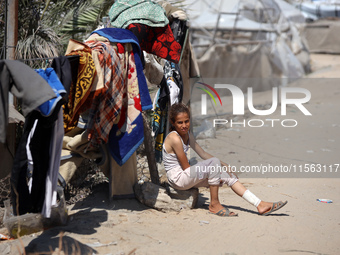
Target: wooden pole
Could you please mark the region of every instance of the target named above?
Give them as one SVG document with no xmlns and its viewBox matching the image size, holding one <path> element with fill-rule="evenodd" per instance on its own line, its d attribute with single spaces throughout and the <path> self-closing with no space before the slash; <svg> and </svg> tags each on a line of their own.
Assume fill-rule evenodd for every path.
<svg viewBox="0 0 340 255">
<path fill-rule="evenodd" d="M 160 184 L 156 161 L 155 158 L 155 154 L 153 142 L 152 143 L 153 139 L 151 136 L 151 129 L 148 123 L 146 114 L 143 111 L 143 115 L 144 135 L 144 144 L 147 157 L 150 175 L 152 183 L 159 185 Z"/>
<path fill-rule="evenodd" d="M 5 33 L 6 47 L 5 58 L 11 60 L 15 60 L 15 51 L 18 39 L 18 0 L 10 0 L 6 2 L 6 21 L 6 35 Z M 0 178 L 7 176 L 11 171 L 13 163 L 13 158 L 15 154 L 16 130 L 16 124 L 10 124 L 5 128 L 7 128 L 6 141 L 7 145 L 0 145 L 0 156 L 1 160 L 0 167 L 1 171 Z M 9 104 L 16 106 L 16 100 L 10 92 L 9 97 Z"/>
<path fill-rule="evenodd" d="M 14 60 L 15 58 L 15 51 L 18 39 L 18 4 L 19 0 L 11 0 L 7 2 L 7 10 L 6 31 L 6 59 Z"/>
</svg>

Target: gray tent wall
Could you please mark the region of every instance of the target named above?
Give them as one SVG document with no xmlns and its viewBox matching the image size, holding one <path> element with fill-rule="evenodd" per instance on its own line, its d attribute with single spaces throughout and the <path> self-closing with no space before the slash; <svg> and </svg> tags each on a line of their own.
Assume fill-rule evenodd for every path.
<svg viewBox="0 0 340 255">
<path fill-rule="evenodd" d="M 293 79 L 303 77 L 309 65 L 309 56 L 305 41 L 300 37 L 299 30 L 303 25 L 303 16 L 292 6 L 279 0 L 239 0 L 225 1 L 221 0 L 209 1 L 202 0 L 196 1 L 187 0 L 186 2 L 191 23 L 192 36 L 191 41 L 197 55 L 202 77 L 211 78 L 232 78 L 236 77 L 249 78 L 267 78 L 276 77 L 276 82 L 265 79 L 257 84 L 252 84 L 254 91 L 266 90 L 274 86 L 283 85 L 280 79 L 285 78 Z M 288 14 L 286 18 L 281 8 Z M 240 89 L 245 90 L 248 85 Z"/>
</svg>

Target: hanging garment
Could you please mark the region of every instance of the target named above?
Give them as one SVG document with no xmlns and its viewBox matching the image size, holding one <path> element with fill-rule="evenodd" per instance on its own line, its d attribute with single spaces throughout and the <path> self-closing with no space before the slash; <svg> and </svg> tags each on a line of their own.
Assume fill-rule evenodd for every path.
<svg viewBox="0 0 340 255">
<path fill-rule="evenodd" d="M 138 23 L 147 25 L 153 27 L 162 27 L 166 26 L 169 22 L 166 16 L 165 10 L 159 5 L 149 0 L 120 0 L 115 2 L 112 6 L 109 12 L 110 21 L 112 26 L 116 28 L 126 28 L 129 24 L 134 23 Z"/>
<path fill-rule="evenodd" d="M 49 100 L 44 103 L 38 107 L 39 110 L 44 117 L 48 117 L 52 115 L 53 112 L 57 116 L 59 111 L 55 111 L 55 109 L 60 109 L 60 108 L 63 103 L 62 99 L 62 95 L 66 95 L 66 91 L 60 81 L 58 77 L 53 68 L 48 68 L 44 69 L 37 69 L 36 71 L 41 77 L 45 79 L 53 90 L 57 97 Z M 51 119 L 56 119 L 57 117 L 55 116 Z"/>
<path fill-rule="evenodd" d="M 49 157 L 50 139 L 52 135 L 52 130 L 53 122 L 49 121 L 49 118 L 43 117 L 38 111 L 34 111 L 26 118 L 25 122 L 24 131 L 16 151 L 11 177 L 11 198 L 14 211 L 14 214 L 19 215 L 25 214 L 30 212 L 35 213 L 41 213 L 45 196 L 45 186 L 47 173 L 49 166 Z M 30 190 L 29 189 L 26 180 L 28 168 L 27 167 L 27 152 L 26 147 L 28 147 L 32 158 L 32 182 Z M 31 133 L 30 144 L 27 143 L 28 139 L 30 133 Z M 35 126 L 33 135 L 31 132 Z"/>
<path fill-rule="evenodd" d="M 162 149 L 165 137 L 166 137 L 167 133 L 166 131 L 168 115 L 168 105 L 170 100 L 169 96 L 170 92 L 166 81 L 164 77 L 160 85 L 161 86 L 156 95 L 154 101 L 154 103 L 152 125 L 153 136 L 155 137 L 155 156 L 156 162 L 161 163 L 162 161 Z"/>
<path fill-rule="evenodd" d="M 144 70 L 145 76 L 149 83 L 153 84 L 154 85 L 159 85 L 161 82 L 164 76 L 164 69 L 163 71 L 164 60 L 159 58 L 152 54 L 148 53 L 144 51 L 145 66 Z"/>
<path fill-rule="evenodd" d="M 164 74 L 167 81 L 171 81 L 173 82 L 168 82 L 168 87 L 169 85 L 171 86 L 170 93 L 170 97 L 172 102 L 175 102 L 175 101 L 180 102 L 182 101 L 183 91 L 183 83 L 181 74 L 180 69 L 178 64 L 170 63 L 172 62 L 167 61 L 164 66 Z M 173 85 L 177 85 L 177 87 L 175 86 Z"/>
<path fill-rule="evenodd" d="M 179 96 L 180 90 L 176 83 L 172 80 L 174 79 L 169 79 L 168 78 L 167 83 L 170 93 L 170 106 L 176 103 L 179 103 Z"/>
<path fill-rule="evenodd" d="M 75 85 L 77 81 L 78 69 L 79 62 L 79 58 L 78 54 L 73 56 L 62 56 L 54 58 L 52 62 L 51 66 L 55 71 L 60 81 L 63 85 L 66 91 L 65 99 L 64 99 L 66 103 L 68 100 L 68 96 L 70 92 L 70 88 L 72 83 L 72 81 Z"/>
<path fill-rule="evenodd" d="M 181 46 L 175 39 L 172 31 L 169 25 L 167 25 L 164 27 L 151 27 L 144 24 L 134 23 L 129 25 L 127 29 L 133 32 L 138 39 L 140 44 L 141 49 L 149 53 L 151 53 L 164 59 L 177 63 L 179 62 L 181 54 Z"/>
<path fill-rule="evenodd" d="M 43 78 L 38 75 L 35 71 L 26 65 L 18 61 L 10 60 L 0 60 L 0 131 L 0 142 L 5 144 L 6 136 L 6 130 L 8 122 L 8 96 L 10 91 L 18 98 L 22 100 L 22 110 L 25 117 L 40 105 L 49 100 L 56 97 L 55 93 Z"/>
<path fill-rule="evenodd" d="M 38 213 L 43 212 L 44 217 L 50 217 L 51 206 L 56 204 L 56 195 L 57 179 L 59 168 L 62 141 L 63 135 L 61 101 L 62 95 L 66 93 L 56 74 L 52 68 L 47 68 L 46 70 L 40 69 L 35 71 L 49 84 L 46 85 L 53 89 L 56 97 L 54 101 L 49 100 L 48 105 L 50 110 L 46 116 L 42 113 L 41 109 L 33 111 L 26 118 L 23 134 L 16 152 L 14 163 L 11 176 L 11 182 L 12 192 L 11 196 L 14 210 L 16 214 L 24 214 L 29 212 Z M 26 183 L 28 171 L 31 176 L 30 182 Z M 17 198 L 19 202 L 17 205 Z"/>
<path fill-rule="evenodd" d="M 56 206 L 57 202 L 57 190 L 58 176 L 60 164 L 62 146 L 63 142 L 64 131 L 63 124 L 63 112 L 61 108 L 58 114 L 58 118 L 55 122 L 52 129 L 51 141 L 49 151 L 49 166 L 46 178 L 45 185 L 45 197 L 43 206 L 42 213 L 46 218 L 50 218 L 52 206 Z"/>
<path fill-rule="evenodd" d="M 68 103 L 64 105 L 64 124 L 65 134 L 77 126 L 78 121 L 80 113 L 88 109 L 90 106 L 89 102 L 90 102 L 89 98 L 91 91 L 93 80 L 96 74 L 96 71 L 90 48 L 84 44 L 71 39 L 68 46 L 67 52 L 67 56 L 78 55 L 79 57 L 78 75 L 76 83 L 72 83 L 68 99 Z"/>
</svg>

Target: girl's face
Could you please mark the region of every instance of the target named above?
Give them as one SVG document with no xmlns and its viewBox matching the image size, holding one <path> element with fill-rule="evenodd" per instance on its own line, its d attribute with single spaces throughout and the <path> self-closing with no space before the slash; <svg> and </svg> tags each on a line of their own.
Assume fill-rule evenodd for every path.
<svg viewBox="0 0 340 255">
<path fill-rule="evenodd" d="M 187 134 L 190 128 L 190 119 L 187 113 L 183 112 L 180 112 L 176 117 L 175 122 L 172 123 L 175 129 L 181 136 Z"/>
</svg>

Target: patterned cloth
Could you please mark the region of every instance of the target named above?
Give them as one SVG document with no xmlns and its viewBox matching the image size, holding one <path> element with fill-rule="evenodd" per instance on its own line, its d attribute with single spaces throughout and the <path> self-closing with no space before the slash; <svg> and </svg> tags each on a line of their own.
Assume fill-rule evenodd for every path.
<svg viewBox="0 0 340 255">
<path fill-rule="evenodd" d="M 159 5 L 149 0 L 117 0 L 112 6 L 109 12 L 110 21 L 112 26 L 116 28 L 126 28 L 129 24 L 134 23 L 138 23 L 147 25 L 153 27 L 163 27 L 170 23 L 169 22 L 164 9 Z"/>
<path fill-rule="evenodd" d="M 164 59 L 177 63 L 179 62 L 181 54 L 181 46 L 175 39 L 172 31 L 169 25 L 167 25 L 164 27 L 152 27 L 142 24 L 135 23 L 128 26 L 128 30 L 132 31 L 138 39 L 141 49 L 149 53 L 151 53 Z"/>
<path fill-rule="evenodd" d="M 145 110 L 152 109 L 152 103 L 148 89 L 147 84 L 143 70 L 143 55 L 139 44 L 138 39 L 132 32 L 126 29 L 114 28 L 106 28 L 98 30 L 91 33 L 93 34 L 95 33 L 105 37 L 112 43 L 131 43 L 133 48 L 134 58 L 136 66 L 140 98 L 143 112 Z"/>
<path fill-rule="evenodd" d="M 127 83 L 127 91 L 128 97 L 127 104 L 123 105 L 117 124 L 114 124 L 110 133 L 109 140 L 109 149 L 112 156 L 119 165 L 123 165 L 130 157 L 144 140 L 143 118 L 141 113 L 142 109 L 139 92 L 138 75 L 135 62 L 135 57 L 130 44 L 124 44 L 125 48 L 118 42 L 118 54 L 121 55 L 128 53 Z"/>
<path fill-rule="evenodd" d="M 167 134 L 167 129 L 166 131 L 168 115 L 169 96 L 170 92 L 165 79 L 163 79 L 161 83 L 161 88 L 157 92 L 154 102 L 153 116 L 152 125 L 153 134 L 155 138 L 155 156 L 156 162 L 161 163 L 162 161 L 162 150 L 165 137 Z"/>
<path fill-rule="evenodd" d="M 167 109 L 163 110 L 161 110 L 157 104 L 155 110 L 154 108 L 153 117 L 153 124 L 152 122 L 153 131 L 155 135 L 155 156 L 156 162 L 161 163 L 162 161 L 162 149 L 166 133 L 165 131 L 166 127 L 167 117 Z"/>
<path fill-rule="evenodd" d="M 91 105 L 88 128 L 89 132 L 89 138 L 93 144 L 107 143 L 109 135 L 114 122 L 120 113 L 124 100 L 127 100 L 126 87 L 126 76 L 125 74 L 127 66 L 124 60 L 119 58 L 116 52 L 109 42 L 95 41 L 89 41 L 86 43 L 92 50 L 96 50 L 99 54 L 99 60 L 104 76 L 104 88 L 96 91 L 94 97 L 92 105 Z"/>
<path fill-rule="evenodd" d="M 80 113 L 86 110 L 89 107 L 86 103 L 91 91 L 91 87 L 96 73 L 95 66 L 92 57 L 90 48 L 84 45 L 84 49 L 80 50 L 71 51 L 67 56 L 75 55 L 79 55 L 78 75 L 76 84 L 72 83 L 70 90 L 67 104 L 63 106 L 64 108 L 64 127 L 65 133 L 71 130 L 77 126 L 78 121 Z"/>
<path fill-rule="evenodd" d="M 143 119 L 141 111 L 153 108 L 145 77 L 143 71 L 143 66 L 141 58 L 141 50 L 139 46 L 138 40 L 132 32 L 126 29 L 114 28 L 104 28 L 93 32 L 108 39 L 112 43 L 116 43 L 118 50 L 118 56 L 126 70 L 124 73 L 126 76 L 126 90 L 127 96 L 123 103 L 121 111 L 111 129 L 108 142 L 110 153 L 115 160 L 119 165 L 123 165 L 131 156 L 143 141 L 144 137 Z"/>
</svg>

